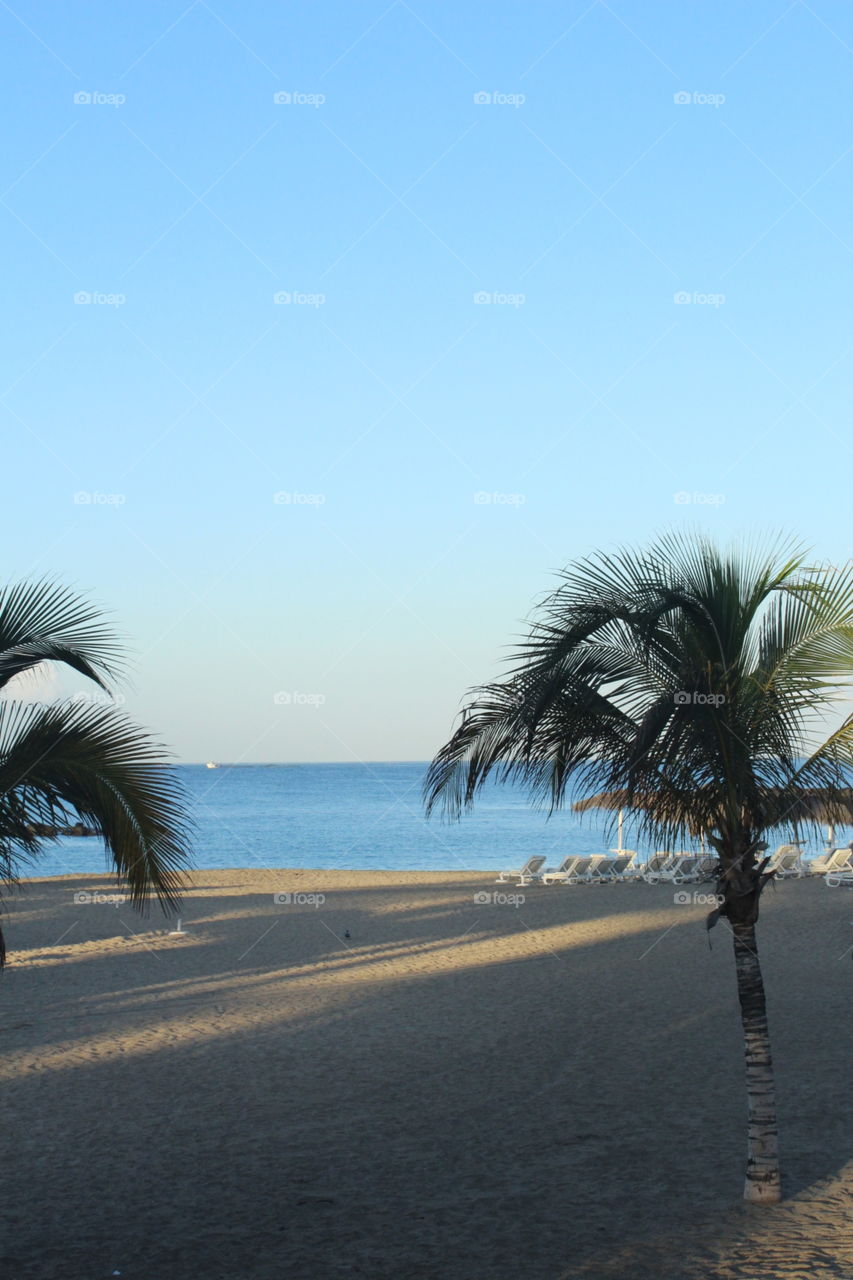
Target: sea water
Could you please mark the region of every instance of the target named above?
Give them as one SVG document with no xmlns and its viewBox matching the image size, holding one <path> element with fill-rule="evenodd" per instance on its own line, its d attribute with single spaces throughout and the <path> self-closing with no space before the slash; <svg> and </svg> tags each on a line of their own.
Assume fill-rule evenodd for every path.
<svg viewBox="0 0 853 1280">
<path fill-rule="evenodd" d="M 224 765 L 212 770 L 202 765 L 175 766 L 186 790 L 189 810 L 194 823 L 193 864 L 200 869 L 287 867 L 435 871 L 494 870 L 518 866 L 530 855 L 545 854 L 549 865 L 556 865 L 569 853 L 604 853 L 616 843 L 615 814 L 591 811 L 581 816 L 565 809 L 551 815 L 532 806 L 524 790 L 504 785 L 488 785 L 460 821 L 449 823 L 437 816 L 425 819 L 422 794 L 426 763 L 380 763 Z M 65 838 L 45 844 L 43 854 L 27 873 L 35 875 L 87 874 L 108 869 L 102 842 L 95 838 Z M 655 850 L 635 842 L 627 817 L 622 842 L 645 856 Z M 848 842 L 851 833 L 837 828 L 836 845 Z M 819 840 L 804 848 L 808 856 L 823 851 Z"/>
</svg>

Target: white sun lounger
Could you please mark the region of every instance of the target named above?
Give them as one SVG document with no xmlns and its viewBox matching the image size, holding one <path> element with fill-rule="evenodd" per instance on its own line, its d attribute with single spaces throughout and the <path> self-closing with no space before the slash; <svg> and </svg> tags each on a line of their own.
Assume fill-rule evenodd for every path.
<svg viewBox="0 0 853 1280">
<path fill-rule="evenodd" d="M 719 857 L 715 854 L 705 854 L 699 858 L 699 862 L 695 870 L 695 877 L 698 882 L 703 882 L 715 879 L 715 873 L 719 863 Z"/>
<path fill-rule="evenodd" d="M 495 883 L 507 883 L 511 877 L 518 877 L 517 883 L 520 887 L 530 883 L 534 880 L 541 880 L 541 870 L 547 859 L 544 855 L 536 855 L 529 858 L 520 868 L 501 871 Z"/>
<path fill-rule="evenodd" d="M 798 843 L 794 842 L 778 846 L 766 867 L 765 872 L 775 872 L 776 879 L 791 878 L 803 876 L 805 872 L 803 868 L 801 850 Z"/>
<path fill-rule="evenodd" d="M 610 850 L 615 855 L 608 879 L 615 883 L 626 882 L 637 878 L 639 870 L 635 862 L 637 855 L 635 851 L 625 850 Z"/>
<path fill-rule="evenodd" d="M 603 855 L 596 855 L 591 858 L 585 877 L 586 883 L 603 883 L 610 879 L 611 870 L 616 860 L 608 854 Z"/>
<path fill-rule="evenodd" d="M 662 873 L 662 878 L 674 884 L 678 885 L 690 882 L 696 882 L 699 878 L 697 869 L 700 861 L 699 856 L 687 853 L 677 855 L 672 865 L 665 867 Z"/>
<path fill-rule="evenodd" d="M 561 883 L 568 883 L 576 866 L 582 859 L 582 855 L 572 854 L 565 857 L 558 867 L 546 869 L 542 874 L 542 884 Z"/>
<path fill-rule="evenodd" d="M 642 879 L 647 883 L 657 883 L 661 878 L 661 873 L 666 866 L 672 863 L 674 857 L 670 853 L 659 851 L 650 858 L 643 867 L 640 873 Z"/>
<path fill-rule="evenodd" d="M 574 865 L 567 879 L 567 883 L 577 884 L 578 883 L 588 883 L 590 869 L 598 855 L 585 855 L 580 857 Z"/>
<path fill-rule="evenodd" d="M 853 870 L 853 848 L 846 846 L 842 848 L 837 848 L 812 860 L 808 865 L 807 870 L 809 874 L 825 875 Z"/>
<path fill-rule="evenodd" d="M 698 856 L 685 851 L 680 851 L 676 853 L 657 852 L 647 865 L 642 877 L 649 883 L 656 883 L 662 881 L 673 883 L 681 883 L 688 878 L 695 865 L 699 861 Z"/>
</svg>

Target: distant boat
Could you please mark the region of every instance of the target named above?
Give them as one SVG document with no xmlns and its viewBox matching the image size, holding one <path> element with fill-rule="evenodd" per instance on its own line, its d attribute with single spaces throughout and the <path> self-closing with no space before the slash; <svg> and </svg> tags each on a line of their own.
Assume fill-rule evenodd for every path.
<svg viewBox="0 0 853 1280">
<path fill-rule="evenodd" d="M 205 762 L 208 769 L 215 769 L 219 767 L 217 763 L 212 761 Z"/>
</svg>

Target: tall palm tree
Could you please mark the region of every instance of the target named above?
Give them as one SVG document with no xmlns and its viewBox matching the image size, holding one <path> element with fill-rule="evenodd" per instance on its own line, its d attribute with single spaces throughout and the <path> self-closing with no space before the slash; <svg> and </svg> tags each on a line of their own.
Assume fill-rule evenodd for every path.
<svg viewBox="0 0 853 1280">
<path fill-rule="evenodd" d="M 8 689 L 0 698 L 0 883 L 13 884 L 44 848 L 41 828 L 66 825 L 74 816 L 96 830 L 103 838 L 121 883 L 126 885 L 133 905 L 144 910 L 153 893 L 166 910 L 176 907 L 189 852 L 189 823 L 186 817 L 182 789 L 161 748 L 104 697 L 122 666 L 121 645 L 96 608 L 67 588 L 45 580 L 0 588 L 0 690 L 13 679 L 45 662 L 64 663 L 105 691 L 89 701 L 42 704 L 16 700 Z M 0 965 L 6 958 L 0 931 Z"/>
<path fill-rule="evenodd" d="M 849 767 L 853 764 L 853 716 L 827 738 L 818 729 L 822 717 L 838 709 L 838 700 L 853 675 L 853 568 L 810 567 L 803 551 L 787 541 L 723 552 L 698 534 L 664 536 L 645 551 L 593 555 L 562 572 L 560 585 L 543 603 L 525 641 L 514 651 L 506 678 L 474 689 L 455 732 L 431 763 L 425 784 L 427 811 L 440 804 L 448 816 L 460 816 L 489 777 L 522 783 L 536 801 L 552 808 L 598 791 L 622 792 L 626 808 L 634 808 L 641 836 L 662 847 L 705 830 L 720 859 L 719 909 L 709 916 L 709 927 L 721 917 L 731 929 L 746 1054 L 749 1141 L 744 1199 L 771 1204 L 781 1197 L 775 1099 L 765 999 L 756 938 L 760 894 L 770 878 L 761 834 L 779 825 L 811 830 L 820 816 L 836 823 L 853 820 Z"/>
</svg>

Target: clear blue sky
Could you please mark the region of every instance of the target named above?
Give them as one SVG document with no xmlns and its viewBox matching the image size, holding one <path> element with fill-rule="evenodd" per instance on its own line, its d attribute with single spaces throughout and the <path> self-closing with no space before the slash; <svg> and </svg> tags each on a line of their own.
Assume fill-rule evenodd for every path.
<svg viewBox="0 0 853 1280">
<path fill-rule="evenodd" d="M 86 589 L 112 610 L 137 652 L 128 708 L 187 760 L 425 759 L 443 742 L 466 687 L 489 677 L 556 568 L 598 546 L 638 542 L 685 522 L 725 536 L 783 527 L 835 560 L 849 556 L 851 497 L 851 6 L 841 2 L 615 0 L 611 3 L 374 1 L 263 3 L 14 3 L 1 9 L 6 125 L 2 219 L 6 257 L 3 508 L 4 578 L 49 572 Z"/>
</svg>

